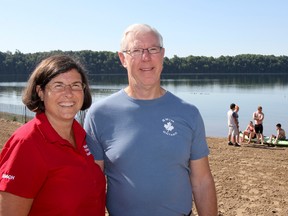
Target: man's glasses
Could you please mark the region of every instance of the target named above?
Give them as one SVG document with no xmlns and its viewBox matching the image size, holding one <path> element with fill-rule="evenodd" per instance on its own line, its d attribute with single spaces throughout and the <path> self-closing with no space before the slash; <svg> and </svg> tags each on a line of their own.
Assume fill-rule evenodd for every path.
<svg viewBox="0 0 288 216">
<path fill-rule="evenodd" d="M 48 87 L 51 91 L 56 92 L 64 92 L 66 88 L 67 87 L 71 87 L 69 88 L 73 91 L 83 91 L 85 89 L 86 85 L 84 83 L 80 82 L 76 82 L 71 84 L 67 84 L 67 85 L 61 82 L 56 82 L 50 85 L 48 85 Z"/>
<path fill-rule="evenodd" d="M 140 48 L 132 49 L 123 51 L 123 53 L 126 53 L 133 57 L 137 57 L 143 55 L 144 51 L 147 50 L 149 54 L 156 54 L 161 52 L 162 47 L 151 47 L 146 49 Z"/>
</svg>

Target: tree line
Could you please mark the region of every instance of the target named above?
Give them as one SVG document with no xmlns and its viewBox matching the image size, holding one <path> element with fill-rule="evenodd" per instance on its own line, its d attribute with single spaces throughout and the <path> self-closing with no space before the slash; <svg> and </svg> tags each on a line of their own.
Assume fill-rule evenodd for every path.
<svg viewBox="0 0 288 216">
<path fill-rule="evenodd" d="M 199 56 L 195 56 L 179 57 L 175 55 L 171 58 L 165 57 L 163 75 L 168 75 L 172 78 L 180 75 L 207 74 L 273 74 L 288 74 L 288 56 L 282 56 L 250 54 L 240 54 L 242 55 L 230 56 L 211 57 Z M 13 53 L 9 51 L 5 52 L 0 52 L 0 82 L 9 82 L 13 81 L 18 82 L 23 82 L 27 80 L 30 74 L 41 60 L 51 55 L 58 54 L 66 54 L 74 57 L 80 61 L 85 67 L 88 73 L 89 79 L 95 76 L 120 75 L 125 75 L 126 71 L 120 63 L 117 52 L 84 50 L 82 51 L 61 51 L 61 50 L 46 52 L 41 52 L 24 54 L 17 50 Z"/>
</svg>

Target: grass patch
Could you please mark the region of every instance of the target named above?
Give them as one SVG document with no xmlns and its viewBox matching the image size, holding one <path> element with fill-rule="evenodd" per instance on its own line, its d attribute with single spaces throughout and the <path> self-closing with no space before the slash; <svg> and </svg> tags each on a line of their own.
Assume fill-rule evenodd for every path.
<svg viewBox="0 0 288 216">
<path fill-rule="evenodd" d="M 13 121 L 21 123 L 25 123 L 32 119 L 33 117 L 26 116 L 22 115 L 19 115 L 11 113 L 4 112 L 0 112 L 0 118 L 11 121 Z"/>
</svg>

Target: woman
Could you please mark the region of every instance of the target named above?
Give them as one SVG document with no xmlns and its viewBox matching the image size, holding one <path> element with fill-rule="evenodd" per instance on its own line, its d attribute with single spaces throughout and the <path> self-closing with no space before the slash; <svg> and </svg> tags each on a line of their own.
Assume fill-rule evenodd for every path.
<svg viewBox="0 0 288 216">
<path fill-rule="evenodd" d="M 250 121 L 245 130 L 243 133 L 242 140 L 242 142 L 244 142 L 246 135 L 249 139 L 248 140 L 248 144 L 252 143 L 251 142 L 251 139 L 254 139 L 256 136 L 255 128 L 252 121 Z"/>
<path fill-rule="evenodd" d="M 78 111 L 87 109 L 91 104 L 92 100 L 86 75 L 81 65 L 68 56 L 62 55 L 56 55 L 43 60 L 36 68 L 32 74 L 23 95 L 23 103 L 32 111 L 36 112 L 36 116 L 32 120 L 21 127 L 12 135 L 5 145 L 0 156 L 0 215 L 15 215 L 19 216 L 26 215 L 93 215 L 105 216 L 105 177 L 99 166 L 95 164 L 92 156 L 85 142 L 86 133 L 74 117 Z"/>
</svg>

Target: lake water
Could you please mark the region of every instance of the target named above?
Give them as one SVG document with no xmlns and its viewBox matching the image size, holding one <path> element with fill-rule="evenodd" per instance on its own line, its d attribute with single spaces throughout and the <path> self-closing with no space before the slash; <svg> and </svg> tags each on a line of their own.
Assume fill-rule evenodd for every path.
<svg viewBox="0 0 288 216">
<path fill-rule="evenodd" d="M 257 110 L 257 106 L 261 105 L 265 114 L 264 125 L 264 135 L 268 136 L 275 132 L 275 125 L 280 122 L 288 134 L 288 79 L 287 75 L 263 76 L 233 75 L 210 76 L 192 76 L 176 79 L 162 78 L 162 86 L 167 90 L 173 93 L 183 99 L 197 106 L 201 113 L 205 123 L 207 136 L 219 137 L 223 137 L 227 136 L 227 112 L 231 103 L 235 103 L 240 106 L 239 117 L 240 125 L 240 129 L 244 130 L 249 121 L 252 120 L 252 113 Z M 22 105 L 21 98 L 21 92 L 26 83 L 0 83 L 0 104 L 9 104 Z M 113 93 L 126 86 L 126 82 L 121 79 L 114 81 L 102 81 L 96 84 L 91 85 L 93 96 L 93 101 L 96 101 Z"/>
</svg>

